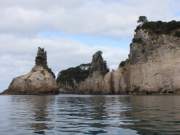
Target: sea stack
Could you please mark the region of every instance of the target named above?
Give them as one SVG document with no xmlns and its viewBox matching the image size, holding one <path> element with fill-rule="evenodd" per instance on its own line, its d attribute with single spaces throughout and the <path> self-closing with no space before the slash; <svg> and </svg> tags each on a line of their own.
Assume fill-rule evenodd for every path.
<svg viewBox="0 0 180 135">
<path fill-rule="evenodd" d="M 47 61 L 47 55 L 46 51 L 42 48 L 39 47 L 38 50 L 37 55 L 35 59 L 35 65 L 30 72 L 24 75 L 14 78 L 10 84 L 7 90 L 6 90 L 1 94 L 24 95 L 32 95 L 51 94 L 58 94 L 58 91 L 54 73 L 52 71 L 48 66 Z"/>
</svg>

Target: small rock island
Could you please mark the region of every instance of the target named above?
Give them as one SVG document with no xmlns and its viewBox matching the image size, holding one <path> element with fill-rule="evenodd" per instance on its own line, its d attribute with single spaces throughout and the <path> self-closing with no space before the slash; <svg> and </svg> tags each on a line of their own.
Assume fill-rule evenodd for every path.
<svg viewBox="0 0 180 135">
<path fill-rule="evenodd" d="M 18 77 L 14 78 L 10 84 L 7 90 L 6 90 L 1 94 L 18 95 L 32 95 L 51 94 L 58 94 L 58 89 L 54 73 L 52 71 L 48 66 L 47 61 L 47 55 L 46 51 L 42 48 L 39 47 L 38 50 L 37 55 L 35 59 L 35 65 L 29 73 Z"/>
</svg>

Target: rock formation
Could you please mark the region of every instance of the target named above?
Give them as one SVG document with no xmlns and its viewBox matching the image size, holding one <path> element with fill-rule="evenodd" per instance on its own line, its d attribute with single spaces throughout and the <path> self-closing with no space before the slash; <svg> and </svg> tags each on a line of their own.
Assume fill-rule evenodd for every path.
<svg viewBox="0 0 180 135">
<path fill-rule="evenodd" d="M 86 79 L 85 81 L 80 82 L 78 86 L 78 91 L 79 89 L 80 93 L 91 94 L 100 94 L 105 92 L 104 89 L 104 77 L 109 71 L 108 66 L 107 68 L 106 60 L 105 62 L 102 56 L 102 52 L 101 51 L 97 51 L 93 56 L 89 71 L 89 75 Z"/>
<path fill-rule="evenodd" d="M 137 27 L 135 31 L 135 35 L 130 47 L 129 63 L 124 66 L 127 75 L 123 74 L 123 78 L 124 77 L 128 78 L 126 84 L 126 91 L 132 93 L 145 93 L 149 94 L 154 93 L 178 93 L 180 89 L 179 80 L 180 82 L 180 45 L 179 47 L 180 41 L 180 22 L 173 21 L 169 22 L 163 22 L 159 21 L 157 22 L 147 22 Z M 119 85 L 122 86 L 122 84 Z"/>
<path fill-rule="evenodd" d="M 168 93 L 180 93 L 180 31 L 180 22 L 175 21 L 167 22 L 158 21 L 156 22 L 149 22 L 146 17 L 145 21 L 140 21 L 140 23 L 135 30 L 135 34 L 131 44 L 130 45 L 130 52 L 129 56 L 127 60 L 121 62 L 118 69 L 108 73 L 108 69 L 101 55 L 101 52 L 97 52 L 93 57 L 93 59 L 89 69 L 89 74 L 87 78 L 80 82 L 76 84 L 76 88 L 70 89 L 74 92 L 93 94 L 93 93 L 108 94 L 112 93 L 115 94 L 139 94 Z M 63 88 L 66 89 L 67 86 Z"/>
<path fill-rule="evenodd" d="M 104 76 L 109 70 L 102 56 L 102 52 L 101 51 L 97 51 L 93 56 L 92 61 L 90 64 L 85 64 L 78 66 L 74 68 L 70 68 L 66 70 L 61 71 L 58 76 L 57 81 L 58 84 L 61 89 L 60 88 L 60 92 L 71 93 L 92 93 L 101 93 L 101 89 L 99 85 L 100 84 L 102 84 L 102 79 L 103 81 Z"/>
<path fill-rule="evenodd" d="M 54 73 L 51 70 L 48 66 L 47 63 L 47 56 L 46 51 L 42 48 L 39 47 L 35 61 L 35 65 L 29 73 L 18 77 L 14 78 L 10 84 L 7 90 L 5 90 L 2 94 L 41 94 L 57 94 L 58 92 L 58 88 L 56 82 Z"/>
<path fill-rule="evenodd" d="M 66 70 L 61 71 L 58 75 L 57 80 L 58 85 L 61 89 L 60 90 L 61 93 L 65 92 L 66 93 L 76 93 L 75 88 L 77 91 L 79 83 L 85 80 L 89 75 L 90 71 L 89 72 L 90 66 L 90 64 L 82 64 L 76 67 L 70 68 Z"/>
<path fill-rule="evenodd" d="M 92 76 L 95 72 L 95 74 L 104 75 L 110 70 L 107 68 L 106 61 L 104 61 L 102 55 L 102 51 L 97 51 L 93 56 L 90 68 L 89 71 L 90 69 L 90 73 Z"/>
</svg>

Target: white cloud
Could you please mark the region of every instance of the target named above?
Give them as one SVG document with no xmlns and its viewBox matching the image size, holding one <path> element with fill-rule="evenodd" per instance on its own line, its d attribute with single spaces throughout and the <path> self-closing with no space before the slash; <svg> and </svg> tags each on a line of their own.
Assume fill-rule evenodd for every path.
<svg viewBox="0 0 180 135">
<path fill-rule="evenodd" d="M 124 36 L 131 33 L 135 26 L 138 16 L 142 15 L 146 15 L 152 19 L 168 19 L 173 17 L 170 6 L 169 7 L 170 0 L 153 0 L 149 1 L 139 0 L 126 0 L 128 1 L 120 0 L 58 0 L 27 0 L 29 1 L 15 0 L 12 1 L 8 0 L 0 0 L 0 14 L 1 18 L 0 25 L 0 31 L 3 32 L 32 33 L 37 33 L 44 30 L 52 30 L 61 31 L 69 33 L 84 33 L 94 35 L 99 35 L 114 36 L 118 37 L 120 36 Z"/>
</svg>

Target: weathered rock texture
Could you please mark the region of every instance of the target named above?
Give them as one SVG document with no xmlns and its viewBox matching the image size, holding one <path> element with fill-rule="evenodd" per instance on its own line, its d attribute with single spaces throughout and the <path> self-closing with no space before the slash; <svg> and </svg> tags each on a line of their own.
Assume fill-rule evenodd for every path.
<svg viewBox="0 0 180 135">
<path fill-rule="evenodd" d="M 177 93 L 180 89 L 180 83 L 179 85 L 180 77 L 180 33 L 180 22 L 173 21 L 168 23 L 164 22 L 148 22 L 141 25 L 137 27 L 135 35 L 132 43 L 130 47 L 129 63 L 124 67 L 127 68 L 128 76 L 127 86 L 126 90 L 135 93 L 142 93 L 140 92 L 149 93 Z"/>
<path fill-rule="evenodd" d="M 102 56 L 102 52 L 101 51 L 97 51 L 99 52 L 96 52 L 93 56 L 91 64 L 89 71 L 90 72 L 88 78 L 87 76 L 86 80 L 79 83 L 78 90 L 81 92 L 79 93 L 84 93 L 88 94 L 90 93 L 94 94 L 109 93 L 109 91 L 106 92 L 104 88 L 105 88 L 105 84 L 104 80 L 105 76 L 109 71 L 108 66 L 107 68 L 106 60 L 105 62 Z"/>
<path fill-rule="evenodd" d="M 173 21 L 169 22 L 160 22 L 162 21 L 154 22 L 149 22 L 145 21 L 136 28 L 134 37 L 130 46 L 130 53 L 128 59 L 120 63 L 119 68 L 115 71 L 109 72 L 100 52 L 96 53 L 93 57 L 93 59 L 89 70 L 90 72 L 88 76 L 84 81 L 80 81 L 76 86 L 76 88 L 72 88 L 72 91 L 83 93 L 91 93 L 89 94 L 97 93 L 110 94 L 108 93 L 121 94 L 141 94 L 164 93 L 180 93 L 180 31 L 180 22 Z M 63 88 L 66 89 L 66 87 Z"/>
<path fill-rule="evenodd" d="M 90 74 L 92 77 L 95 72 L 101 75 L 105 75 L 109 70 L 107 66 L 106 61 L 103 60 L 102 53 L 102 52 L 100 51 L 96 52 L 93 56 L 92 61 L 90 67 L 89 71 L 90 69 Z"/>
<path fill-rule="evenodd" d="M 84 93 L 88 94 L 90 93 L 94 94 L 98 93 L 102 93 L 102 86 L 104 89 L 104 84 L 103 79 L 106 74 L 109 70 L 102 56 L 102 52 L 100 50 L 93 55 L 92 62 L 89 64 L 85 64 L 78 66 L 74 68 L 70 68 L 66 70 L 61 71 L 58 76 L 57 81 L 58 84 L 60 88 L 60 92 L 71 93 Z M 107 93 L 109 93 L 108 91 Z"/>
<path fill-rule="evenodd" d="M 15 78 L 13 80 L 6 91 L 3 92 L 3 94 L 57 94 L 58 92 L 58 88 L 56 82 L 54 73 L 51 70 L 48 66 L 47 63 L 47 55 L 45 50 L 41 48 L 38 48 L 37 56 L 36 57 L 35 61 L 35 65 L 29 73 Z"/>
</svg>

